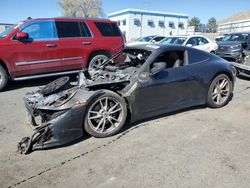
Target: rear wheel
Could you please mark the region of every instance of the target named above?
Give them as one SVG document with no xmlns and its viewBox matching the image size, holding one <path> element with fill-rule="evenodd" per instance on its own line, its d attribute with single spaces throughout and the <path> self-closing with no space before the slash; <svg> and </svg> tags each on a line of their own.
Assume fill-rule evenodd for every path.
<svg viewBox="0 0 250 188">
<path fill-rule="evenodd" d="M 106 90 L 102 95 L 92 100 L 87 108 L 84 123 L 84 127 L 87 132 L 91 135 L 95 137 L 106 137 L 111 136 L 118 132 L 123 126 L 125 123 L 127 116 L 127 109 L 126 104 L 123 98 L 122 98 L 117 94 L 113 92 L 109 91 Z"/>
<path fill-rule="evenodd" d="M 9 77 L 6 70 L 0 65 L 0 91 L 2 91 L 4 89 L 8 82 Z"/>
<path fill-rule="evenodd" d="M 207 101 L 207 105 L 210 107 L 214 108 L 218 108 L 222 107 L 228 103 L 230 99 L 230 97 L 232 93 L 232 83 L 228 76 L 224 74 L 220 74 L 215 78 L 214 79 L 211 84 L 208 92 Z"/>
<path fill-rule="evenodd" d="M 102 64 L 102 63 L 108 59 L 108 57 L 106 55 L 100 54 L 99 55 L 95 55 L 95 56 L 90 59 L 92 60 L 90 60 L 88 68 L 99 68 Z"/>
</svg>

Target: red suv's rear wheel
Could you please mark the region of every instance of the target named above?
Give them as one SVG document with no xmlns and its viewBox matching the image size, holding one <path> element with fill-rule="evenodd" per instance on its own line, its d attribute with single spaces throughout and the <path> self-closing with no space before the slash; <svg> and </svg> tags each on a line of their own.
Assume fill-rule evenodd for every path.
<svg viewBox="0 0 250 188">
<path fill-rule="evenodd" d="M 88 68 L 97 68 L 101 66 L 99 65 L 103 65 L 101 64 L 109 58 L 105 55 L 101 54 L 98 55 L 96 55 L 90 60 Z"/>
</svg>

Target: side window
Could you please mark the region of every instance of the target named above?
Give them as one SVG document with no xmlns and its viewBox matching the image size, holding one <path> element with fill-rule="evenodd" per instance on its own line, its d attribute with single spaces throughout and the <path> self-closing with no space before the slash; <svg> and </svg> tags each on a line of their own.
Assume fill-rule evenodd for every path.
<svg viewBox="0 0 250 188">
<path fill-rule="evenodd" d="M 153 40 L 156 42 L 158 42 L 164 39 L 166 37 L 155 37 Z"/>
<path fill-rule="evenodd" d="M 87 23 L 81 22 L 80 21 L 80 26 L 82 37 L 91 37 L 91 33 L 89 29 L 86 24 Z"/>
<path fill-rule="evenodd" d="M 80 26 L 78 22 L 59 21 L 55 21 L 58 35 L 59 38 L 70 38 L 79 37 L 83 36 L 81 34 Z"/>
<path fill-rule="evenodd" d="M 202 62 L 207 60 L 210 58 L 206 55 L 204 54 L 206 53 L 202 53 L 193 49 L 189 49 L 188 54 L 188 64 L 192 64 Z"/>
<path fill-rule="evenodd" d="M 181 51 L 175 50 L 174 51 L 170 51 L 164 52 L 157 57 L 154 62 L 165 62 L 166 64 L 166 69 L 171 68 L 175 68 L 186 65 L 187 64 L 185 56 L 186 52 L 185 51 Z"/>
<path fill-rule="evenodd" d="M 58 39 L 57 38 L 57 36 L 55 32 L 54 26 L 54 22 L 52 21 L 38 21 L 40 22 L 35 22 L 28 25 L 21 30 L 21 32 L 25 32 L 28 33 L 30 39 L 34 41 L 52 40 Z"/>
<path fill-rule="evenodd" d="M 103 36 L 107 37 L 112 36 L 121 36 L 121 33 L 117 25 L 118 24 L 112 23 L 96 22 L 95 23 L 96 26 Z"/>
<path fill-rule="evenodd" d="M 196 37 L 192 37 L 189 39 L 188 40 L 186 44 L 187 46 L 187 44 L 191 44 L 193 46 L 197 46 L 197 42 Z"/>
<path fill-rule="evenodd" d="M 199 45 L 203 45 L 209 43 L 208 40 L 202 37 L 197 37 L 198 46 Z"/>
</svg>

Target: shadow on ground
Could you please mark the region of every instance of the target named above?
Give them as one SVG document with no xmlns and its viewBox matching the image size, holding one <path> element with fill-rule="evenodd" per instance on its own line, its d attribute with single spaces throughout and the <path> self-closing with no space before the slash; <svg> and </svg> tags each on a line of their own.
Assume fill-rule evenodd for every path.
<svg viewBox="0 0 250 188">
<path fill-rule="evenodd" d="M 207 106 L 203 105 L 201 106 L 191 107 L 176 111 L 156 116 L 138 121 L 134 123 L 129 123 L 127 122 L 122 129 L 118 133 L 113 136 L 115 140 L 120 138 L 123 134 L 124 135 L 133 130 L 139 128 L 146 125 L 145 124 L 145 123 L 151 121 L 163 118 L 168 118 L 166 117 L 176 115 L 189 111 L 193 111 L 207 108 Z M 36 149 L 32 151 L 32 152 L 40 150 L 49 150 L 62 148 L 74 145 L 86 140 L 92 137 L 88 133 L 84 132 L 82 137 L 71 142 L 70 143 L 59 146 L 49 147 L 51 148 L 40 149 Z M 103 138 L 98 138 L 101 139 Z"/>
</svg>

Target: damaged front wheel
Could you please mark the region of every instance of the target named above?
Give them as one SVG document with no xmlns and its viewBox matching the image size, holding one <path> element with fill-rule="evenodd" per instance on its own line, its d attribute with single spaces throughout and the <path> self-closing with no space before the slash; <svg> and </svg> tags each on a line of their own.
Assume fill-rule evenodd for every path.
<svg viewBox="0 0 250 188">
<path fill-rule="evenodd" d="M 118 132 L 123 126 L 125 123 L 127 116 L 127 109 L 126 104 L 123 98 L 122 98 L 117 94 L 111 91 L 106 90 L 102 95 L 94 99 L 93 100 L 88 107 L 87 110 L 85 117 L 84 126 L 85 130 L 91 135 L 95 137 L 106 137 L 111 136 Z"/>
</svg>

